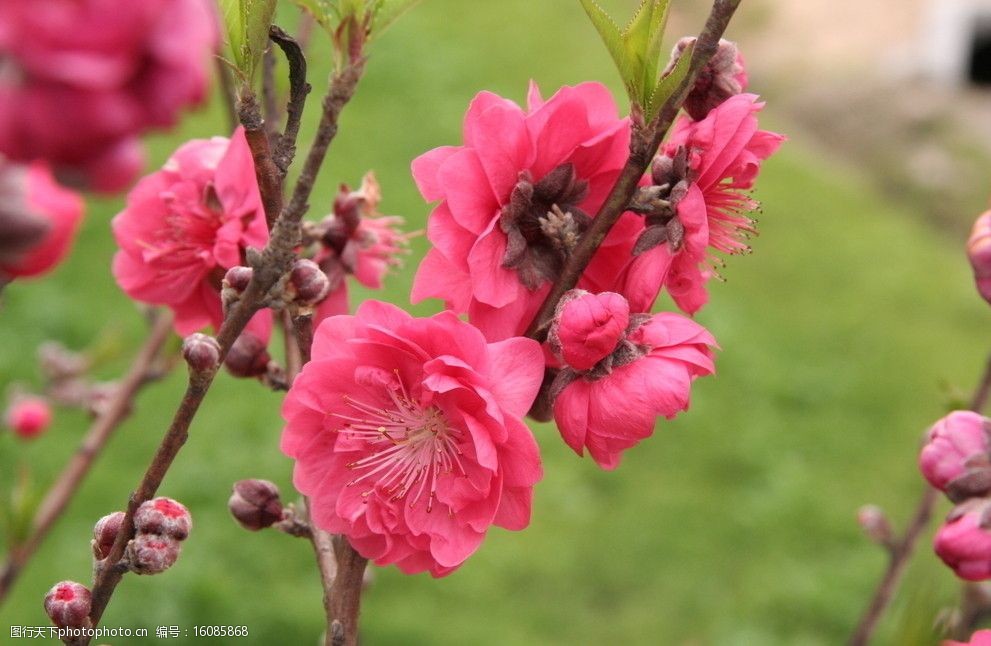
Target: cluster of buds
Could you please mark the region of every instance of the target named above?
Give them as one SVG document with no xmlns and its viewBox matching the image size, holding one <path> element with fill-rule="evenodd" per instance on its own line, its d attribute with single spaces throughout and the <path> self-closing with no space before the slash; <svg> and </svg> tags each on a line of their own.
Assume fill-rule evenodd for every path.
<svg viewBox="0 0 991 646">
<path fill-rule="evenodd" d="M 192 524 L 191 516 L 186 508 L 175 500 L 164 497 L 158 497 L 143 503 L 134 514 L 135 537 L 128 543 L 125 554 L 125 560 L 130 570 L 138 574 L 156 574 L 164 571 L 175 563 L 181 551 L 181 542 L 188 537 Z"/>
<path fill-rule="evenodd" d="M 232 494 L 228 502 L 228 509 L 236 521 L 245 529 L 252 531 L 259 531 L 283 520 L 285 513 L 278 487 L 270 481 L 257 479 L 249 479 L 236 482 L 233 486 Z"/>
<path fill-rule="evenodd" d="M 937 555 L 963 579 L 974 581 L 991 579 L 991 480 L 991 420 L 973 411 L 955 411 L 938 421 L 928 432 L 919 459 L 920 471 L 932 486 L 941 491 L 953 502 L 957 504 L 937 533 L 934 545 Z"/>
</svg>

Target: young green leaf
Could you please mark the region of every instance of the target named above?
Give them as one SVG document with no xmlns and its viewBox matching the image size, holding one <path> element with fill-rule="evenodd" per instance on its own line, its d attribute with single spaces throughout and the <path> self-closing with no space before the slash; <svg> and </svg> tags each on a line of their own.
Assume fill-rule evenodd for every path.
<svg viewBox="0 0 991 646">
<path fill-rule="evenodd" d="M 310 14 L 319 26 L 331 34 L 335 28 L 338 19 L 336 6 L 329 0 L 293 0 L 294 3 L 304 11 Z"/>
<path fill-rule="evenodd" d="M 625 83 L 628 78 L 624 71 L 627 67 L 627 59 L 620 29 L 608 14 L 593 0 L 580 0 L 582 5 L 620 71 L 621 77 Z"/>
<path fill-rule="evenodd" d="M 371 38 L 375 38 L 384 31 L 401 16 L 420 3 L 421 0 L 376 0 L 372 12 L 373 17 L 371 31 Z"/>
<path fill-rule="evenodd" d="M 664 104 L 677 90 L 687 75 L 689 70 L 694 49 L 694 42 L 682 51 L 673 68 L 668 71 L 658 80 L 645 105 L 645 116 L 648 120 L 654 118 Z"/>
<path fill-rule="evenodd" d="M 220 0 L 227 36 L 234 63 L 245 79 L 250 82 L 259 61 L 268 44 L 268 34 L 275 8 L 276 0 Z"/>
</svg>

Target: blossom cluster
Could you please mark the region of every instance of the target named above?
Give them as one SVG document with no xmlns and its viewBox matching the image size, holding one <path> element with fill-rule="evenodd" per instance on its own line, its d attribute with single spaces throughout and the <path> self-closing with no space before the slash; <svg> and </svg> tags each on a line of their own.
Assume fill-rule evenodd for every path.
<svg viewBox="0 0 991 646">
<path fill-rule="evenodd" d="M 631 201 L 583 271 L 576 287 L 559 301 L 545 344 L 523 336 L 617 181 L 629 156 L 632 123 L 620 116 L 609 90 L 595 82 L 564 88 L 547 98 L 531 83 L 525 107 L 486 91 L 474 97 L 464 118 L 464 144 L 433 149 L 412 161 L 412 175 L 425 201 L 438 202 L 427 220 L 430 248 L 416 272 L 411 300 L 442 299 L 445 312 L 420 319 L 378 301 L 364 302 L 353 316 L 342 313 L 321 322 L 308 363 L 285 398 L 282 449 L 296 461 L 294 484 L 311 501 L 313 522 L 329 531 L 344 534 L 359 553 L 381 565 L 395 564 L 405 572 L 451 573 L 477 549 L 491 525 L 520 530 L 529 524 L 533 487 L 542 475 L 537 442 L 522 418 L 553 418 L 565 443 L 581 456 L 587 451 L 601 468 L 616 469 L 624 452 L 651 435 L 658 417 L 672 418 L 689 407 L 692 381 L 714 373 L 714 337 L 684 313 L 651 312 L 662 290 L 688 316 L 698 312 L 707 301 L 706 282 L 716 275 L 714 251 L 733 255 L 749 250 L 746 239 L 757 230 L 748 213 L 757 206 L 750 193 L 762 162 L 774 152 L 784 137 L 758 128 L 756 115 L 764 105 L 743 90 L 747 80 L 734 44 L 725 42 L 693 95 L 692 110 L 680 118 Z"/>
</svg>

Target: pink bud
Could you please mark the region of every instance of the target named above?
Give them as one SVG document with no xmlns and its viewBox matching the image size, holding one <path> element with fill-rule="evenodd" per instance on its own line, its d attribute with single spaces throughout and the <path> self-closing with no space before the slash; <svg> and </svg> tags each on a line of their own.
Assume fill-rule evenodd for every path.
<svg viewBox="0 0 991 646">
<path fill-rule="evenodd" d="M 927 433 L 926 440 L 919 457 L 920 471 L 934 487 L 950 494 L 962 484 L 970 495 L 980 495 L 986 491 L 971 491 L 977 480 L 988 480 L 983 476 L 991 475 L 989 460 L 991 421 L 972 411 L 954 411 L 936 422 Z M 951 498 L 960 498 L 951 494 Z M 989 481 L 983 486 L 991 485 Z"/>
<path fill-rule="evenodd" d="M 136 532 L 141 533 L 163 535 L 180 541 L 186 539 L 192 527 L 191 517 L 185 506 L 170 498 L 164 497 L 159 497 L 142 503 L 135 513 L 134 522 Z"/>
<path fill-rule="evenodd" d="M 233 493 L 229 500 L 228 505 L 230 512 L 242 527 L 251 531 L 257 531 L 270 526 L 283 519 L 283 509 L 278 488 L 274 483 L 266 480 L 251 479 L 236 482 L 233 487 Z"/>
<path fill-rule="evenodd" d="M 196 372 L 205 372 L 216 369 L 219 364 L 220 356 L 220 347 L 217 341 L 213 337 L 200 333 L 195 333 L 184 339 L 182 350 L 183 356 L 192 370 Z"/>
<path fill-rule="evenodd" d="M 45 597 L 44 604 L 46 612 L 56 627 L 64 628 L 79 628 L 87 626 L 89 622 L 88 616 L 91 608 L 91 591 L 81 584 L 73 581 L 62 581 L 51 588 Z"/>
<path fill-rule="evenodd" d="M 974 223 L 967 245 L 967 252 L 973 271 L 978 293 L 991 304 L 991 209 L 981 214 Z"/>
<path fill-rule="evenodd" d="M 934 542 L 935 552 L 960 578 L 971 581 L 981 581 L 991 578 L 991 534 L 988 515 L 991 510 L 991 502 L 981 499 L 974 499 L 958 506 L 951 512 L 936 534 Z"/>
<path fill-rule="evenodd" d="M 984 629 L 986 630 L 980 630 L 973 633 L 969 642 L 961 642 L 950 640 L 946 640 L 942 642 L 941 646 L 991 646 L 991 630 Z"/>
<path fill-rule="evenodd" d="M 99 519 L 94 527 L 94 553 L 98 559 L 103 559 L 108 556 L 119 532 L 121 526 L 125 515 L 123 511 L 117 511 Z"/>
<path fill-rule="evenodd" d="M 620 340 L 624 338 L 629 321 L 629 305 L 623 296 L 610 292 L 593 294 L 580 290 L 572 290 L 561 301 L 550 334 L 551 346 L 569 366 L 580 371 L 589 370 L 615 350 Z"/>
<path fill-rule="evenodd" d="M 267 351 L 266 344 L 254 335 L 248 332 L 243 332 L 235 341 L 228 353 L 225 360 L 225 364 L 229 372 L 235 376 L 248 378 L 264 375 L 267 371 L 271 357 Z"/>
<path fill-rule="evenodd" d="M 148 575 L 160 573 L 171 567 L 177 560 L 181 550 L 179 541 L 169 536 L 146 533 L 139 533 L 129 542 L 126 553 L 126 559 L 130 570 L 138 574 Z"/>
<path fill-rule="evenodd" d="M 5 424 L 23 439 L 33 439 L 45 431 L 50 425 L 52 418 L 52 412 L 46 400 L 40 397 L 33 396 L 17 397 L 7 409 L 5 416 Z"/>
<path fill-rule="evenodd" d="M 890 546 L 893 542 L 893 533 L 891 525 L 882 509 L 875 505 L 865 505 L 858 510 L 857 515 L 857 520 L 867 537 L 874 542 L 880 545 Z"/>
<path fill-rule="evenodd" d="M 295 262 L 290 273 L 290 284 L 295 296 L 293 300 L 302 305 L 315 305 L 325 298 L 330 288 L 330 283 L 329 279 L 316 262 L 306 259 L 300 259 Z"/>
</svg>

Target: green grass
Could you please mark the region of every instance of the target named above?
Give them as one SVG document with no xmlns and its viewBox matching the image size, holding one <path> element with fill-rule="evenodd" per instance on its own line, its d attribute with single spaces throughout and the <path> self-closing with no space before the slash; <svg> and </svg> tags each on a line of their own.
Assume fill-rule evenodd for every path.
<svg viewBox="0 0 991 646">
<path fill-rule="evenodd" d="M 862 178 L 866 170 L 837 168 L 818 159 L 805 141 L 793 140 L 766 167 L 758 189 L 764 208 L 754 256 L 730 259 L 725 283 L 713 285 L 711 303 L 697 318 L 721 340 L 717 376 L 696 383 L 692 410 L 629 453 L 619 471 L 607 474 L 568 451 L 551 426 L 536 427 L 547 471 L 537 490 L 532 527 L 520 534 L 494 529 L 480 551 L 460 570 L 442 581 L 380 569 L 363 605 L 363 638 L 367 644 L 837 644 L 849 633 L 884 564 L 883 554 L 861 537 L 853 513 L 866 501 L 883 505 L 901 526 L 922 487 L 914 463 L 920 431 L 943 412 L 947 398 L 975 381 L 986 347 L 988 312 L 974 292 L 961 246 L 966 230 L 936 231 L 912 211 L 884 203 Z M 337 182 L 357 183 L 365 169 L 375 168 L 384 187 L 384 211 L 405 215 L 413 229 L 423 227 L 427 211 L 408 174 L 409 159 L 431 147 L 460 141 L 460 118 L 473 93 L 487 88 L 521 101 L 530 77 L 548 92 L 562 84 L 597 78 L 619 91 L 609 60 L 576 4 L 506 0 L 490 4 L 428 0 L 375 43 L 366 79 L 348 110 L 314 198 L 313 216 L 328 211 Z M 161 489 L 191 507 L 196 525 L 178 565 L 161 577 L 126 577 L 104 618 L 108 626 L 248 625 L 251 644 L 314 644 L 323 627 L 316 570 L 308 544 L 277 533 L 243 533 L 226 515 L 230 483 L 244 477 L 268 477 L 290 492 L 290 461 L 278 453 L 278 395 L 223 375 L 192 426 L 191 437 Z M 37 343 L 52 337 L 80 349 L 97 337 L 110 358 L 98 368 L 103 379 L 119 374 L 142 335 L 141 317 L 110 279 L 110 219 L 121 200 L 94 201 L 70 262 L 44 281 L 9 286 L 0 318 L 0 385 L 39 382 L 34 356 Z M 98 516 L 123 506 L 154 449 L 181 394 L 183 377 L 176 374 L 142 394 L 135 415 L 124 425 L 0 613 L 0 635 L 11 625 L 46 625 L 40 599 L 51 584 L 63 578 L 89 580 L 89 530 Z M 906 587 L 881 631 L 886 643 L 909 643 L 904 622 L 925 627 L 940 605 L 953 602 L 954 580 L 923 544 Z M 69 456 L 88 424 L 81 414 L 63 413 L 48 436 L 28 445 L 0 435 L 0 486 L 9 487 L 20 465 L 29 465 L 37 489 L 43 488 Z M 180 132 L 151 139 L 151 166 L 156 168 L 182 139 L 224 132 L 215 106 L 186 120 Z M 405 272 L 393 276 L 383 298 L 405 305 L 414 267 L 427 242 L 420 238 Z M 313 114 L 328 65 L 327 48 L 321 45 L 312 56 Z M 431 302 L 412 309 L 427 314 L 438 306 Z"/>
</svg>

